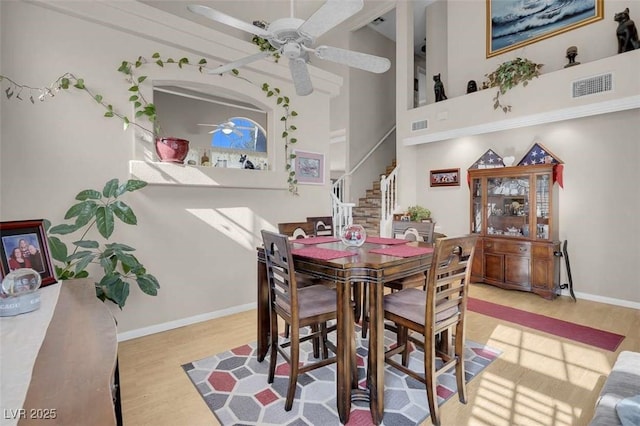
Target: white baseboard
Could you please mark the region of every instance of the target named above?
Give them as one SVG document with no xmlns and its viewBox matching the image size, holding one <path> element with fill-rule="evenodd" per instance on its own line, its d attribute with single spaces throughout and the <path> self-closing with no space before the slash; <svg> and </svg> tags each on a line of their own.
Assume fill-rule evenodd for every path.
<svg viewBox="0 0 640 426">
<path fill-rule="evenodd" d="M 254 309 L 256 309 L 257 305 L 255 302 L 249 304 L 241 305 L 221 310 L 198 315 L 173 321 L 168 322 L 124 332 L 117 335 L 118 342 L 124 341 L 157 333 L 189 325 L 238 313 Z"/>
<path fill-rule="evenodd" d="M 579 292 L 574 292 L 576 297 L 577 301 L 584 300 L 588 300 L 608 304 L 636 309 L 640 310 L 640 303 L 626 300 L 607 297 L 585 293 Z M 570 292 L 565 288 L 561 293 L 562 296 L 566 296 L 570 297 Z"/>
<path fill-rule="evenodd" d="M 119 342 L 149 335 L 205 321 L 243 312 L 257 308 L 257 303 L 250 303 L 212 312 L 181 319 L 125 332 L 117 335 Z M 575 292 L 576 297 L 578 301 L 582 299 L 640 310 L 640 303 L 585 293 Z M 569 291 L 565 289 L 561 291 L 561 295 L 570 297 Z"/>
</svg>

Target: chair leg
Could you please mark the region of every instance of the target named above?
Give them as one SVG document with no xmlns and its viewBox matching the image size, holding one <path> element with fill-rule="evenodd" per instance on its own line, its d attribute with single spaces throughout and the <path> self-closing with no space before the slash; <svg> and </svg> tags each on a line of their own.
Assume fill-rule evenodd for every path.
<svg viewBox="0 0 640 426">
<path fill-rule="evenodd" d="M 404 350 L 402 352 L 401 358 L 403 366 L 408 367 L 409 362 L 410 348 L 410 343 L 408 337 L 409 332 L 408 328 L 403 326 L 397 325 L 397 346 L 404 346 Z"/>
<path fill-rule="evenodd" d="M 321 338 L 320 338 L 322 349 L 322 359 L 327 359 L 329 355 L 328 352 L 327 341 L 328 343 L 328 337 L 327 324 L 328 323 L 324 322 L 320 325 L 321 334 Z"/>
<path fill-rule="evenodd" d="M 277 363 L 278 351 L 278 323 L 277 314 L 273 311 L 271 312 L 270 331 L 270 358 L 268 379 L 268 383 L 273 383 Z"/>
<path fill-rule="evenodd" d="M 313 355 L 315 359 L 319 358 L 320 354 L 320 347 L 321 337 L 318 332 L 319 332 L 319 328 L 317 324 L 315 324 L 310 326 L 311 330 L 311 332 L 316 335 L 312 338 Z"/>
<path fill-rule="evenodd" d="M 290 370 L 288 387 L 285 405 L 285 411 L 291 411 L 293 402 L 297 385 L 297 380 L 299 368 L 299 349 L 300 345 L 299 334 L 299 327 L 297 330 L 294 326 L 291 331 L 290 362 Z"/>
<path fill-rule="evenodd" d="M 425 336 L 423 349 L 424 353 L 424 358 L 425 376 L 427 396 L 431 419 L 434 426 L 440 426 L 440 421 L 437 400 L 437 384 L 435 363 L 436 359 L 434 341 L 434 337 L 432 333 L 430 336 Z"/>
<path fill-rule="evenodd" d="M 454 344 L 455 350 L 456 364 L 455 368 L 457 384 L 458 393 L 460 402 L 465 403 L 465 405 L 467 401 L 466 386 L 466 381 L 464 363 L 464 343 L 463 339 L 458 337 L 463 335 L 461 330 L 457 330 L 454 339 L 455 340 Z"/>
</svg>

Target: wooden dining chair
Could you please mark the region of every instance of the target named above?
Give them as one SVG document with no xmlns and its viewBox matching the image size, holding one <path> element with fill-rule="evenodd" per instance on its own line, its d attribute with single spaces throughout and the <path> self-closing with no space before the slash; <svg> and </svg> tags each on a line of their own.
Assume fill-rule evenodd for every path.
<svg viewBox="0 0 640 426">
<path fill-rule="evenodd" d="M 393 234 L 394 238 L 399 238 L 414 241 L 421 241 L 429 243 L 433 243 L 435 222 L 411 222 L 393 221 Z M 425 288 L 426 284 L 426 275 L 422 272 L 405 278 L 385 283 L 385 286 L 395 291 L 401 290 L 406 288 L 415 287 L 421 287 Z"/>
<path fill-rule="evenodd" d="M 426 291 L 416 288 L 407 288 L 384 296 L 384 319 L 394 322 L 397 328 L 397 346 L 385 351 L 385 362 L 425 384 L 431 418 L 433 425 L 440 425 L 436 389 L 438 376 L 455 366 L 455 371 L 459 401 L 466 403 L 466 384 L 464 368 L 465 319 L 468 289 L 477 235 L 444 238 L 436 240 L 432 264 L 428 274 Z M 416 345 L 424 353 L 424 373 L 409 369 L 409 354 L 410 350 L 409 335 L 410 331 L 422 335 L 422 345 Z M 401 354 L 401 363 L 392 357 Z M 437 356 L 443 361 L 439 367 L 436 361 Z"/>
<path fill-rule="evenodd" d="M 316 236 L 333 236 L 333 218 L 330 216 L 323 216 L 319 217 L 307 217 L 307 221 L 312 223 L 314 228 L 314 232 Z"/>
<path fill-rule="evenodd" d="M 315 236 L 314 225 L 310 222 L 287 222 L 285 223 L 278 223 L 278 229 L 279 233 L 286 235 L 291 239 L 307 238 L 310 237 Z"/>
<path fill-rule="evenodd" d="M 411 241 L 421 241 L 433 244 L 435 223 L 433 222 L 418 222 L 394 221 L 392 226 L 393 238 L 404 239 Z M 385 287 L 389 288 L 392 292 L 402 290 L 407 288 L 421 287 L 426 290 L 426 276 L 424 272 L 421 272 L 396 280 L 384 283 Z M 366 338 L 368 331 L 368 311 L 367 290 L 363 287 L 362 306 L 363 317 L 362 326 L 362 337 Z M 394 325 L 385 325 L 385 328 L 395 331 Z"/>
<path fill-rule="evenodd" d="M 266 264 L 270 295 L 270 358 L 268 383 L 273 383 L 279 353 L 289 365 L 289 379 L 285 404 L 285 410 L 290 411 L 292 407 L 298 376 L 307 372 L 336 362 L 336 356 L 328 357 L 329 348 L 335 354 L 337 349 L 328 339 L 328 332 L 335 330 L 335 326 L 327 327 L 328 321 L 337 319 L 336 290 L 323 285 L 314 285 L 298 288 L 288 235 L 262 230 Z M 300 365 L 300 343 L 314 339 L 314 346 L 321 348 L 320 354 L 314 349 L 314 356 L 321 359 L 315 362 Z M 291 328 L 291 338 L 281 343 L 279 339 L 278 324 L 278 316 Z M 313 332 L 303 337 L 300 336 L 300 329 L 309 326 Z"/>
</svg>

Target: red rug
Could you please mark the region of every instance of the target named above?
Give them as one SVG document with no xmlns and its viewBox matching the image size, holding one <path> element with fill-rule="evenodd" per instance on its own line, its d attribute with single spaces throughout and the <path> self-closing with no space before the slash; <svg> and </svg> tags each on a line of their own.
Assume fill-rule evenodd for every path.
<svg viewBox="0 0 640 426">
<path fill-rule="evenodd" d="M 467 308 L 471 311 L 514 323 L 561 337 L 610 351 L 614 352 L 622 341 L 625 336 L 545 316 L 469 297 L 467 304 Z"/>
</svg>

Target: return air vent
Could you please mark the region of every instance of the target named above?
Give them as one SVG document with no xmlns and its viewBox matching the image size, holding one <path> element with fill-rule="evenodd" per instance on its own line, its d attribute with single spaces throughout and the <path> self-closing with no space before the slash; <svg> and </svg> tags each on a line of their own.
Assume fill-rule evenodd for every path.
<svg viewBox="0 0 640 426">
<path fill-rule="evenodd" d="M 580 80 L 574 81 L 572 84 L 572 98 L 578 98 L 584 96 L 610 91 L 612 90 L 613 77 L 611 73 L 610 73 L 600 75 Z"/>
<path fill-rule="evenodd" d="M 418 121 L 412 122 L 411 126 L 411 130 L 414 131 L 416 131 L 426 129 L 428 128 L 428 120 L 420 120 L 422 121 Z"/>
</svg>

